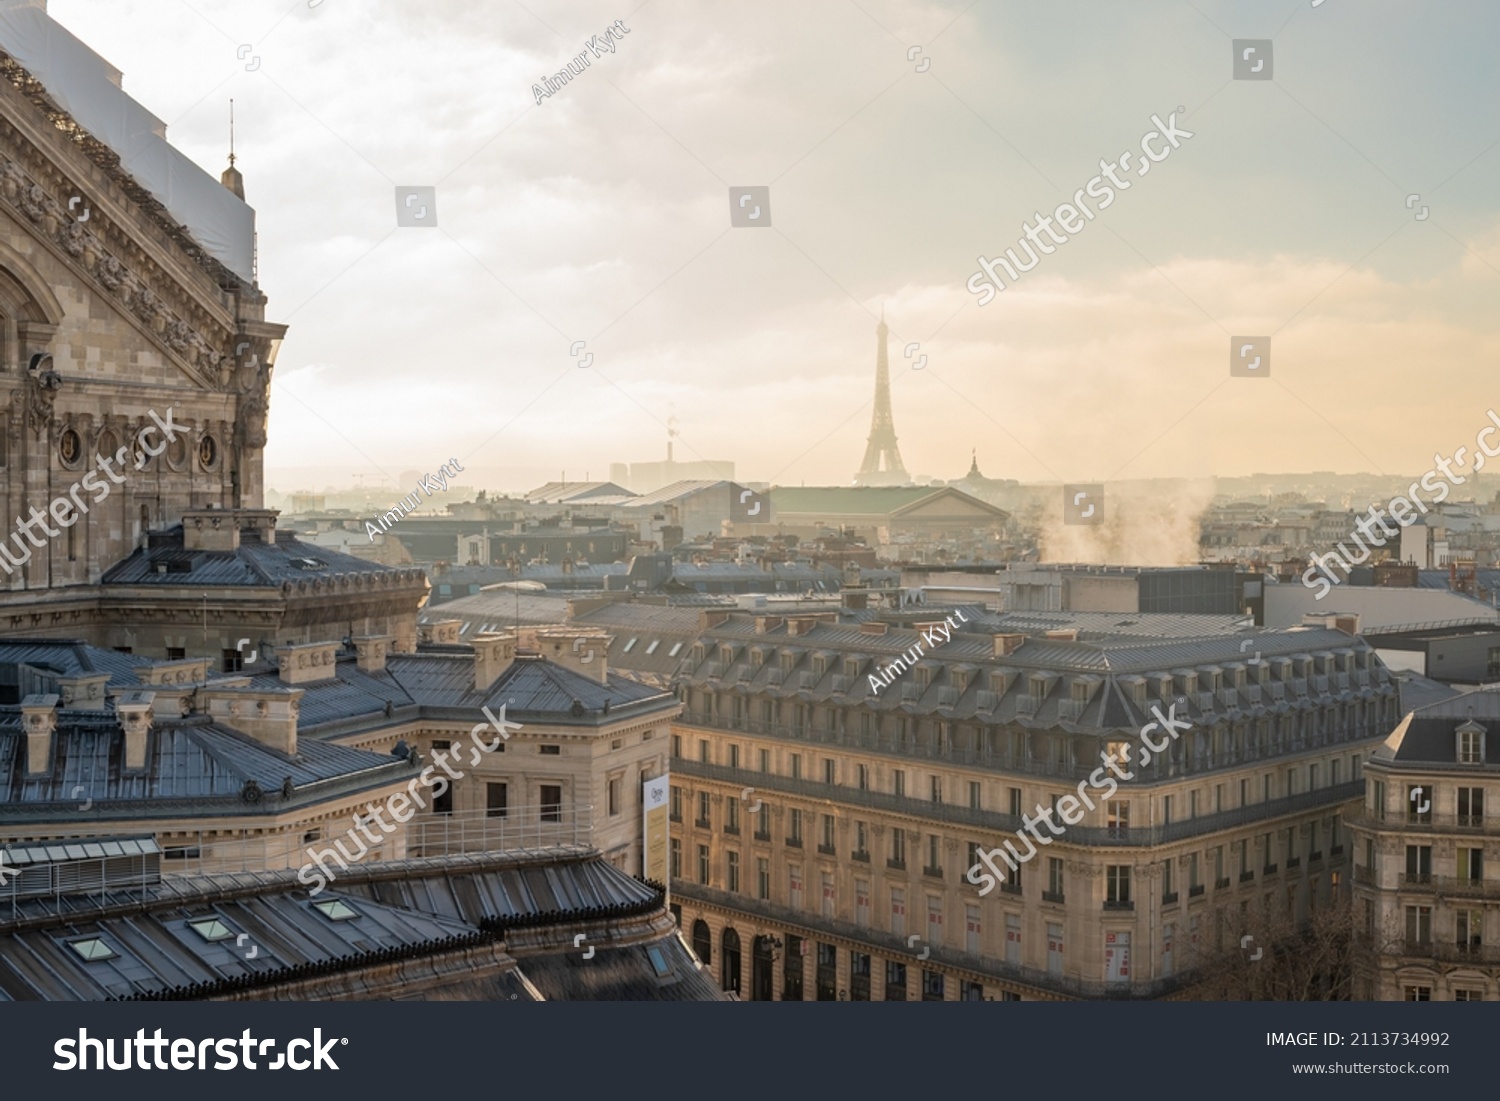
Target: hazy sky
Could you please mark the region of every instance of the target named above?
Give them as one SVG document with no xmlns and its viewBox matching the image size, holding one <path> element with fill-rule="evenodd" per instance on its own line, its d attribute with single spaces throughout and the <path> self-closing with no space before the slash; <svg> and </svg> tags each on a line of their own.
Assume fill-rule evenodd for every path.
<svg viewBox="0 0 1500 1101">
<path fill-rule="evenodd" d="M 985 474 L 1041 482 L 1325 469 L 1419 472 L 1472 438 L 1493 405 L 1500 345 L 1500 83 L 1500 4 L 1351 0 L 911 3 L 880 0 L 716 3 L 422 0 L 51 0 L 51 13 L 124 72 L 125 89 L 169 124 L 168 138 L 215 175 L 225 164 L 227 99 L 236 99 L 239 164 L 258 215 L 260 275 L 272 320 L 290 323 L 273 384 L 268 483 L 281 491 L 458 461 L 508 489 L 663 456 L 669 417 L 681 423 L 677 458 L 732 458 L 742 479 L 847 484 L 861 460 L 870 422 L 876 321 L 883 305 L 890 327 L 895 424 L 908 471 L 960 477 L 975 446 Z M 965 286 L 978 258 L 1013 247 L 1034 212 L 1050 213 L 1113 161 L 1180 106 L 1181 145 L 1072 238 L 983 308 Z M 619 18 L 630 33 L 540 106 L 530 90 Z M 1231 336 L 1271 335 L 1271 378 L 1229 378 Z M 436 229 L 396 228 L 396 185 L 436 185 Z M 1273 80 L 1232 80 L 1233 38 L 1273 39 Z M 771 228 L 730 228 L 729 189 L 769 185 Z M 569 349 L 581 339 L 595 359 L 582 370 Z M 902 357 L 913 341 L 927 365 Z"/>
</svg>

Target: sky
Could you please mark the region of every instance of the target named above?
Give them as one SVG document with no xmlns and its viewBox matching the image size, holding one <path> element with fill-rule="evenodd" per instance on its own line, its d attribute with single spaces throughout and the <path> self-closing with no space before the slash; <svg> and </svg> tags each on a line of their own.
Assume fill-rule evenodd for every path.
<svg viewBox="0 0 1500 1101">
<path fill-rule="evenodd" d="M 124 73 L 124 89 L 168 123 L 168 139 L 216 176 L 226 163 L 228 99 L 235 99 L 238 163 L 258 222 L 259 276 L 271 320 L 289 324 L 273 382 L 266 483 L 278 491 L 384 481 L 457 459 L 476 484 L 517 491 L 560 476 L 606 478 L 610 463 L 662 459 L 672 423 L 678 459 L 732 459 L 742 481 L 848 485 L 864 453 L 872 411 L 877 321 L 889 322 L 892 402 L 902 458 L 914 476 L 960 478 L 975 448 L 984 474 L 1033 483 L 1316 471 L 1418 473 L 1471 440 L 1492 406 L 1500 335 L 1500 71 L 1492 61 L 1500 4 L 1385 0 L 1133 0 L 1132 4 L 1004 0 L 709 3 L 571 0 L 50 0 L 49 12 Z M 985 305 L 965 286 L 984 258 L 1016 247 L 1026 222 L 1065 203 L 1129 149 L 1128 189 Z M 538 105 L 532 89 L 619 20 L 618 43 Z M 398 186 L 435 186 L 435 226 L 397 227 Z M 1271 40 L 1271 79 L 1234 79 L 1235 39 Z M 1244 336 L 1270 337 L 1269 377 L 1230 377 L 1231 359 Z M 731 226 L 732 191 L 769 187 L 768 226 Z M 1141 139 L 1174 113 L 1179 145 L 1138 177 Z"/>
</svg>

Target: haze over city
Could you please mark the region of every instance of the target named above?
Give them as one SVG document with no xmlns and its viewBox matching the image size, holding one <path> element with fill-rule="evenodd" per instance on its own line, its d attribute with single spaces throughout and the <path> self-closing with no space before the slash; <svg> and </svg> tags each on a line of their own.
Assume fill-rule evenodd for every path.
<svg viewBox="0 0 1500 1101">
<path fill-rule="evenodd" d="M 260 281 L 290 331 L 273 376 L 267 483 L 283 491 L 386 477 L 458 458 L 477 483 L 518 490 L 559 476 L 606 478 L 610 462 L 660 459 L 675 415 L 678 459 L 732 459 L 740 479 L 791 485 L 848 484 L 869 433 L 875 325 L 883 309 L 891 328 L 892 403 L 903 457 L 913 475 L 960 478 L 975 447 L 987 476 L 1051 482 L 1313 470 L 1419 472 L 1473 436 L 1500 343 L 1494 304 L 1500 258 L 1491 109 L 1500 87 L 1490 56 L 1500 12 L 1484 5 L 1157 3 L 1127 5 L 761 4 L 734 13 L 653 0 L 628 13 L 594 2 L 557 12 L 460 4 L 53 0 L 50 11 L 124 72 L 124 88 L 167 123 L 169 139 L 202 165 L 220 166 L 228 148 L 228 99 L 235 99 L 237 163 L 258 216 Z M 1014 286 L 981 308 L 964 286 L 977 261 L 1014 243 L 1035 212 L 1049 212 L 1172 112 L 1192 137 Z M 539 106 L 530 88 L 618 18 L 630 29 L 617 48 Z M 1231 39 L 1275 37 L 1275 81 L 1228 80 Z M 770 186 L 770 233 L 739 232 L 725 223 L 729 187 Z M 394 228 L 394 185 L 436 185 L 436 231 Z M 1272 336 L 1270 379 L 1228 378 L 1231 336 Z M 594 358 L 586 369 L 569 352 L 580 339 Z"/>
</svg>

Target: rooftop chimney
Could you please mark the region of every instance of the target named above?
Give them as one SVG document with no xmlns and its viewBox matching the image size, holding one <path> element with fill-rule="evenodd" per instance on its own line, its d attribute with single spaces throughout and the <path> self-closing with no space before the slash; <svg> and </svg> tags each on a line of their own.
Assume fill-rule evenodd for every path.
<svg viewBox="0 0 1500 1101">
<path fill-rule="evenodd" d="M 569 668 L 603 684 L 607 684 L 608 652 L 611 636 L 599 628 L 578 627 L 547 627 L 524 633 L 523 641 L 551 661 Z"/>
<path fill-rule="evenodd" d="M 183 534 L 183 546 L 185 550 L 222 551 L 237 551 L 240 544 L 239 520 L 231 510 L 205 509 L 189 509 L 182 512 Z"/>
<path fill-rule="evenodd" d="M 156 693 L 149 691 L 131 691 L 115 698 L 115 709 L 124 734 L 125 748 L 125 770 L 140 770 L 146 768 L 147 748 L 147 739 L 153 716 L 153 703 Z"/>
<path fill-rule="evenodd" d="M 20 703 L 27 745 L 27 774 L 33 776 L 48 773 L 50 769 L 52 743 L 57 723 L 56 707 L 60 698 L 54 694 L 33 694 L 25 697 Z"/>
<path fill-rule="evenodd" d="M 993 638 L 993 656 L 997 658 L 1014 653 L 1026 642 L 1027 638 L 1026 634 L 995 634 Z"/>
<path fill-rule="evenodd" d="M 80 673 L 72 675 L 58 677 L 63 708 L 92 711 L 106 711 L 106 686 L 111 677 L 110 673 Z"/>
<path fill-rule="evenodd" d="M 305 690 L 298 688 L 261 688 L 215 687 L 203 689 L 200 695 L 204 708 L 212 720 L 234 729 L 261 744 L 290 757 L 297 755 L 297 726 L 301 699 Z"/>
<path fill-rule="evenodd" d="M 288 686 L 336 679 L 336 656 L 340 643 L 330 641 L 282 646 L 277 648 L 278 673 L 280 681 Z"/>
<path fill-rule="evenodd" d="M 517 640 L 513 631 L 477 636 L 470 641 L 474 651 L 474 679 L 475 689 L 482 692 L 488 690 L 505 671 L 514 663 L 517 645 Z"/>
<path fill-rule="evenodd" d="M 460 643 L 460 630 L 462 626 L 462 619 L 442 619 L 418 626 L 420 640 L 427 643 L 447 645 L 455 645 Z"/>
<path fill-rule="evenodd" d="M 391 648 L 392 636 L 386 635 L 377 636 L 358 636 L 352 639 L 357 654 L 356 665 L 361 672 L 376 673 L 384 671 L 386 664 L 386 658 Z"/>
</svg>

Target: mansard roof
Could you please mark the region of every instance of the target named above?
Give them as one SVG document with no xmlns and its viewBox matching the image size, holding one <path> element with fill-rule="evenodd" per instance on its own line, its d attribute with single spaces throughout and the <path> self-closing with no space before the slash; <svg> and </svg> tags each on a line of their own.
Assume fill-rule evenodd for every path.
<svg viewBox="0 0 1500 1101">
<path fill-rule="evenodd" d="M 323 578 L 356 575 L 389 583 L 395 581 L 406 583 L 421 581 L 426 576 L 419 567 L 394 568 L 301 541 L 292 532 L 277 531 L 274 545 L 245 539 L 235 551 L 186 550 L 183 545 L 183 526 L 178 524 L 166 530 L 152 533 L 147 547 L 138 549 L 103 574 L 102 585 L 148 585 L 174 587 L 279 587 Z"/>
</svg>

